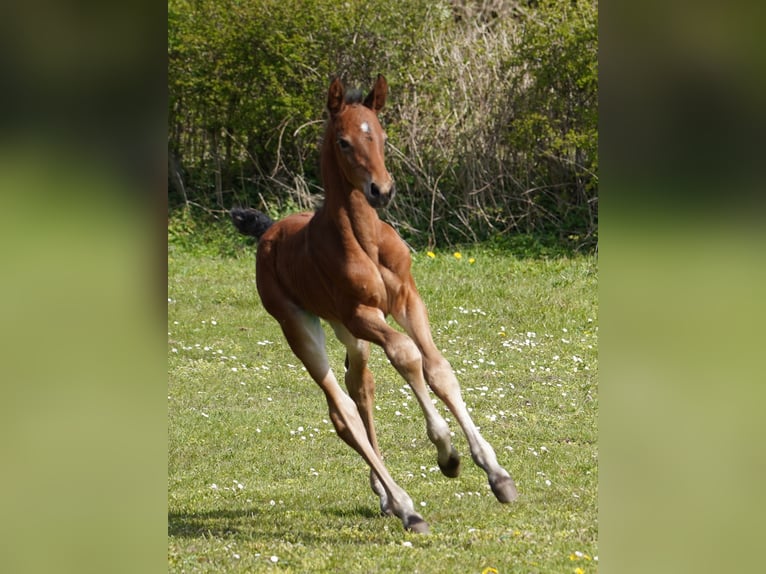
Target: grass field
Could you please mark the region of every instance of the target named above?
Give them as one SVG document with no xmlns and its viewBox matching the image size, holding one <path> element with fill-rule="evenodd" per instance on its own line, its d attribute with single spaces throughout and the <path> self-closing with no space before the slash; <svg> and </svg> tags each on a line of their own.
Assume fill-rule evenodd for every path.
<svg viewBox="0 0 766 574">
<path fill-rule="evenodd" d="M 590 573 L 598 570 L 597 523 L 598 452 L 597 448 L 598 362 L 597 274 L 595 258 L 517 259 L 509 253 L 476 247 L 460 253 L 415 254 L 412 270 L 429 311 L 435 340 L 455 369 L 474 420 L 518 485 L 521 499 L 507 506 L 496 502 L 483 472 L 471 462 L 466 441 L 451 416 L 444 411 L 464 460 L 461 477 L 450 480 L 437 471 L 435 450 L 426 437 L 424 420 L 413 395 L 379 349 L 373 349 L 370 366 L 377 380 L 377 427 L 380 444 L 391 476 L 408 492 L 432 530 L 428 537 L 405 532 L 399 519 L 379 517 L 377 499 L 368 486 L 368 470 L 361 458 L 335 436 L 323 395 L 288 349 L 275 322 L 262 309 L 255 288 L 252 249 L 237 258 L 193 254 L 170 246 L 168 287 L 169 421 L 168 496 L 169 572 L 483 572 Z M 337 375 L 343 372 L 343 349 L 328 330 L 329 353 Z"/>
</svg>

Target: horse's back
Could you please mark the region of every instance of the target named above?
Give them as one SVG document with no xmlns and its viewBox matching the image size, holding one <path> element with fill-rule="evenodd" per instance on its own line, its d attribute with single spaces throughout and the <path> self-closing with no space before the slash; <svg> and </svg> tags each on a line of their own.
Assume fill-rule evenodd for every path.
<svg viewBox="0 0 766 574">
<path fill-rule="evenodd" d="M 275 222 L 264 234 L 261 239 L 261 242 L 274 242 L 284 241 L 290 237 L 294 236 L 298 232 L 306 226 L 313 216 L 314 212 L 299 212 L 301 213 L 292 214 Z"/>
</svg>

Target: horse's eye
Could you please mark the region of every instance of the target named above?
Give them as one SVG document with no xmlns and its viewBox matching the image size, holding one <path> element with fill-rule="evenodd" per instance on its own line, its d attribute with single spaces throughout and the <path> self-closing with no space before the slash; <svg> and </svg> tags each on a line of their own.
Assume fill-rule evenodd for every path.
<svg viewBox="0 0 766 574">
<path fill-rule="evenodd" d="M 351 148 L 351 144 L 346 140 L 339 137 L 338 142 L 339 147 L 343 150 L 347 150 Z"/>
</svg>

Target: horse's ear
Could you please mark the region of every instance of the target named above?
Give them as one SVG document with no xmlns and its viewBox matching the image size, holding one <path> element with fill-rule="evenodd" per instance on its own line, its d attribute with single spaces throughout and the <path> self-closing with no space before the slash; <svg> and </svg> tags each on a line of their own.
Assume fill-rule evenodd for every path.
<svg viewBox="0 0 766 574">
<path fill-rule="evenodd" d="M 328 96 L 327 106 L 331 116 L 337 115 L 342 109 L 345 104 L 344 101 L 344 88 L 339 78 L 335 77 L 332 82 L 329 89 Z"/>
<path fill-rule="evenodd" d="M 386 100 L 388 88 L 387 81 L 383 75 L 379 74 L 372 89 L 363 102 L 365 106 L 377 113 L 383 108 Z"/>
</svg>

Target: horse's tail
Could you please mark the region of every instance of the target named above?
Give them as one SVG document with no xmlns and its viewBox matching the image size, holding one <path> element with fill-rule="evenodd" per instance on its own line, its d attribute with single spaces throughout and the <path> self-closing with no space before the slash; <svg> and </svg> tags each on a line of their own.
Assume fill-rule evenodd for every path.
<svg viewBox="0 0 766 574">
<path fill-rule="evenodd" d="M 233 224 L 241 234 L 252 236 L 259 239 L 274 222 L 269 216 L 262 212 L 251 208 L 232 208 L 230 214 Z"/>
</svg>

